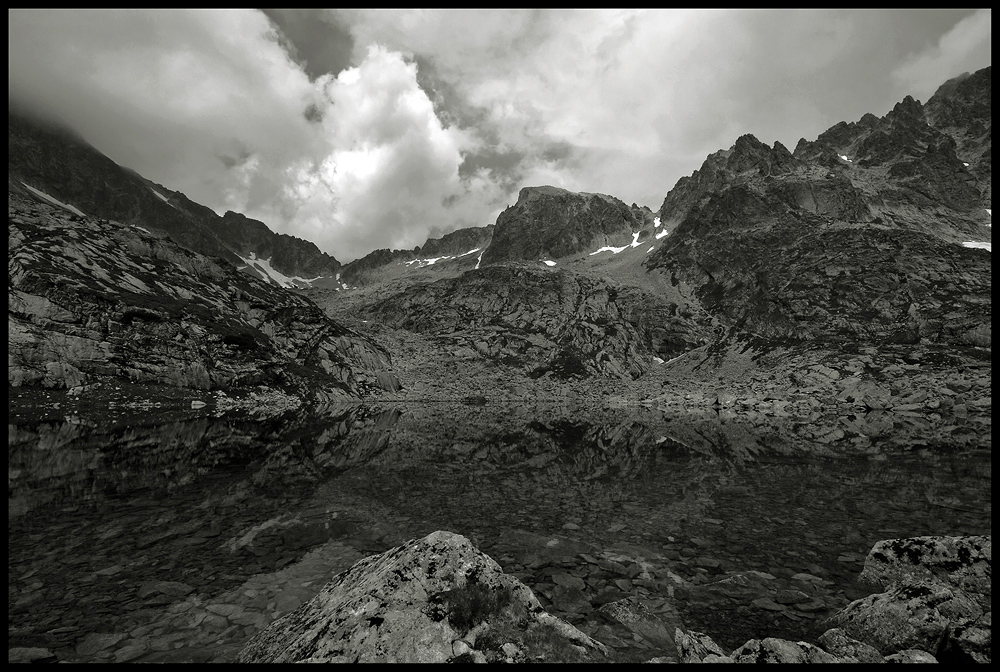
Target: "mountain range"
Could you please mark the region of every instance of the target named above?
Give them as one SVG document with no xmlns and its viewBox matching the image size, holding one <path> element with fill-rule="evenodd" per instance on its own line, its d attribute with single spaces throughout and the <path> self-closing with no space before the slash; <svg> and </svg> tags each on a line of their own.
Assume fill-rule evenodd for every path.
<svg viewBox="0 0 1000 672">
<path fill-rule="evenodd" d="M 345 265 L 307 241 L 271 232 L 265 224 L 231 211 L 222 216 L 111 161 L 71 130 L 9 108 L 9 383 L 14 387 L 80 388 L 96 381 L 121 379 L 188 389 L 231 389 L 264 383 L 307 396 L 323 389 L 347 396 L 556 394 L 575 385 L 648 399 L 724 386 L 761 396 L 818 390 L 816 377 L 788 367 L 832 369 L 833 393 L 843 395 L 845 379 L 875 380 L 899 399 L 949 368 L 989 376 L 991 337 L 991 68 L 947 80 L 924 105 L 908 96 L 884 116 L 839 123 L 811 141 L 802 138 L 793 151 L 744 135 L 673 186 L 657 211 L 604 194 L 570 192 L 554 186 L 530 186 L 489 226 L 460 229 L 411 250 L 378 250 Z M 905 365 L 912 384 L 892 383 L 883 370 Z"/>
</svg>

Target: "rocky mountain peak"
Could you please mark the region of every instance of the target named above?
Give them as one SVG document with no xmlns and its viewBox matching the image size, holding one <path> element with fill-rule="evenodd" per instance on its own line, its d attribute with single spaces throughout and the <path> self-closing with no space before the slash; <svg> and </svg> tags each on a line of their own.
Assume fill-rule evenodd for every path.
<svg viewBox="0 0 1000 672">
<path fill-rule="evenodd" d="M 908 94 L 898 103 L 893 108 L 887 115 L 886 118 L 891 120 L 904 119 L 913 123 L 923 123 L 923 105 Z"/>
<path fill-rule="evenodd" d="M 989 241 L 989 185 L 982 176 L 989 173 L 989 118 L 983 91 L 989 91 L 989 70 L 957 81 L 925 106 L 908 95 L 881 119 L 868 113 L 857 122 L 839 122 L 812 141 L 800 140 L 791 158 L 782 146 L 770 150 L 752 136 L 741 136 L 730 151 L 713 154 L 690 178 L 682 178 L 665 199 L 660 220 L 677 222 L 675 233 L 647 259 L 646 267 L 671 272 L 671 282 L 692 284 L 704 305 L 733 329 L 767 339 L 781 338 L 914 343 L 918 341 L 989 346 L 991 328 L 973 306 L 989 300 L 989 253 L 970 249 L 962 241 Z M 936 127 L 928 121 L 949 118 L 954 127 Z M 940 308 L 955 307 L 953 323 Z M 784 160 L 776 171 L 774 160 Z"/>
<path fill-rule="evenodd" d="M 631 208 L 619 199 L 603 194 L 577 193 L 550 186 L 521 188 L 517 202 L 498 216 L 491 243 L 484 252 L 481 261 L 483 265 L 522 260 L 555 259 L 609 245 L 624 245 L 631 239 L 633 231 L 638 231 L 642 225 Z"/>
</svg>

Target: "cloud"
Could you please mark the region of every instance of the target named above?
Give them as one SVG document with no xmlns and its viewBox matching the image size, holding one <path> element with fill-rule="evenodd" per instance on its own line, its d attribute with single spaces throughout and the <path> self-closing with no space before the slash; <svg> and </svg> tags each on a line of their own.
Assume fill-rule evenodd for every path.
<svg viewBox="0 0 1000 672">
<path fill-rule="evenodd" d="M 94 145 L 119 163 L 220 212 L 230 208 L 261 220 L 275 230 L 306 238 L 346 261 L 378 247 L 412 247 L 425 241 L 428 231 L 492 223 L 508 196 L 477 171 L 461 180 L 458 171 L 464 153 L 477 143 L 471 133 L 440 123 L 427 96 L 416 83 L 416 67 L 397 53 L 371 44 L 357 67 L 312 81 L 290 55 L 272 23 L 262 13 L 247 11 L 59 11 L 55 12 L 15 11 L 10 13 L 10 96 L 59 114 Z"/>
<path fill-rule="evenodd" d="M 111 158 L 218 211 L 232 209 L 261 220 L 275 230 L 309 239 L 344 261 L 379 247 L 412 247 L 458 227 L 490 224 L 523 186 L 548 184 L 578 191 L 597 191 L 656 208 L 679 178 L 696 170 L 709 154 L 732 145 L 744 132 L 793 148 L 800 137 L 812 138 L 836 123 L 884 113 L 907 93 L 925 100 L 946 78 L 990 64 L 990 13 L 961 11 L 517 10 L 272 12 L 280 27 L 260 11 L 9 11 L 10 95 L 65 114 L 77 130 Z"/>
<path fill-rule="evenodd" d="M 477 139 L 470 133 L 441 123 L 427 94 L 418 86 L 416 66 L 398 53 L 372 44 L 359 66 L 316 80 L 321 93 L 322 121 L 318 126 L 316 141 L 323 143 L 322 153 L 286 165 L 279 181 L 272 176 L 273 165 L 253 164 L 247 179 L 226 195 L 229 204 L 265 221 L 294 221 L 297 232 L 328 250 L 336 247 L 338 258 L 352 259 L 379 247 L 408 248 L 423 244 L 430 231 L 489 224 L 504 194 L 476 173 L 464 180 L 458 175 L 464 152 L 476 147 Z"/>
<path fill-rule="evenodd" d="M 910 55 L 904 63 L 896 68 L 892 74 L 893 78 L 920 100 L 926 101 L 942 83 L 960 74 L 977 70 L 991 62 L 991 10 L 979 10 L 958 22 L 932 46 Z"/>
</svg>

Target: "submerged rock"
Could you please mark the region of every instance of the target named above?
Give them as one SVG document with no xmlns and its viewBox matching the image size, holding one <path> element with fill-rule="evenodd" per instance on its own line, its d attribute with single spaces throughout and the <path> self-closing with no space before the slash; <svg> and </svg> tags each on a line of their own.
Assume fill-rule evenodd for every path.
<svg viewBox="0 0 1000 672">
<path fill-rule="evenodd" d="M 317 596 L 252 638 L 238 656 L 238 662 L 349 662 L 544 661 L 595 661 L 607 655 L 606 648 L 569 624 L 545 612 L 529 588 L 504 572 L 496 562 L 475 548 L 465 537 L 445 531 L 438 531 L 358 562 L 350 569 L 334 578 Z"/>
</svg>

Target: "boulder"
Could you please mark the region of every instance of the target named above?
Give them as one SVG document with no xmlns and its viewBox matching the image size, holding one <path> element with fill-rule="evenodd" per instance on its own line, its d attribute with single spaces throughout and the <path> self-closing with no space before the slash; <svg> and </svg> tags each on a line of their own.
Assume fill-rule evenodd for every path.
<svg viewBox="0 0 1000 672">
<path fill-rule="evenodd" d="M 918 649 L 933 655 L 942 662 L 989 662 L 991 658 L 991 536 L 967 536 L 963 537 L 920 537 L 879 541 L 869 553 L 861 577 L 866 582 L 887 587 L 885 592 L 854 601 L 831 618 L 831 623 L 841 628 L 846 635 L 872 645 L 885 657 L 910 649 Z"/>
<path fill-rule="evenodd" d="M 592 661 L 608 655 L 605 647 L 569 624 L 545 612 L 529 588 L 503 572 L 499 565 L 459 534 L 439 531 L 360 561 L 326 585 L 316 597 L 254 636 L 239 654 L 238 662 L 342 662 L 551 661 Z"/>
<path fill-rule="evenodd" d="M 978 597 L 982 607 L 989 608 L 991 601 L 991 536 L 923 536 L 901 539 L 884 540 L 875 544 L 868 554 L 859 581 L 880 587 L 886 587 L 895 582 L 912 583 L 919 580 L 935 578 Z"/>
<path fill-rule="evenodd" d="M 828 663 L 841 662 L 834 656 L 815 645 L 804 642 L 796 642 L 775 638 L 766 638 L 762 640 L 752 639 L 731 653 L 731 658 L 738 663 Z"/>
</svg>

